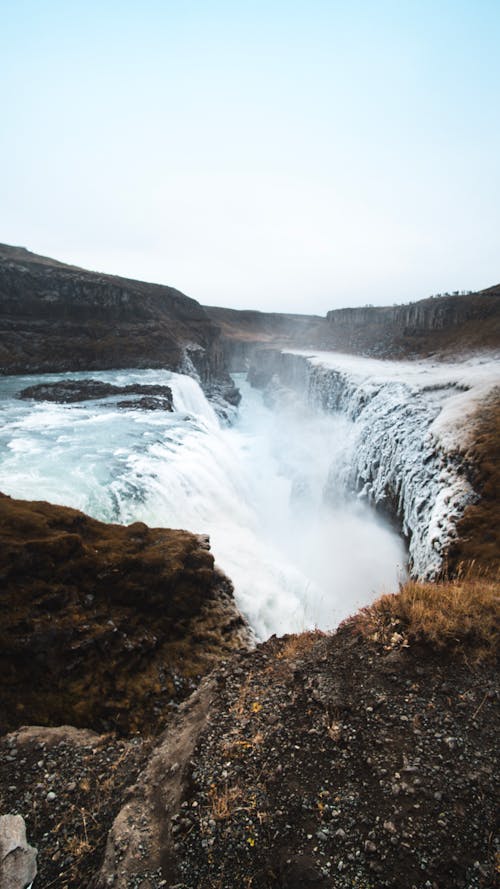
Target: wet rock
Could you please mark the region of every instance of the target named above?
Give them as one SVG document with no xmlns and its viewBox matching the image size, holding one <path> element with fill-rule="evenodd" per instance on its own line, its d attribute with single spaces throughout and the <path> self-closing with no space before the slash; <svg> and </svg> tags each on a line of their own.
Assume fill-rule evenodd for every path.
<svg viewBox="0 0 500 889">
<path fill-rule="evenodd" d="M 98 400 L 115 396 L 130 396 L 138 395 L 143 397 L 137 399 L 123 400 L 117 403 L 117 407 L 126 408 L 133 407 L 148 410 L 155 410 L 159 409 L 171 411 L 173 407 L 172 392 L 170 387 L 161 385 L 132 384 L 124 386 L 120 386 L 93 379 L 83 380 L 64 380 L 51 383 L 44 383 L 25 388 L 19 393 L 18 398 L 61 403 L 75 403 L 83 401 Z"/>
</svg>

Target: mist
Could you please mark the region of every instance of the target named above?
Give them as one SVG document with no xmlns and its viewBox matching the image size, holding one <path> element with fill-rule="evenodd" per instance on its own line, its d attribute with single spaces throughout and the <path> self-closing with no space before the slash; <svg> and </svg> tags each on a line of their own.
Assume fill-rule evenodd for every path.
<svg viewBox="0 0 500 889">
<path fill-rule="evenodd" d="M 14 393 L 38 378 L 5 378 L 2 385 L 4 422 L 0 435 L 0 488 L 11 496 L 43 499 L 80 509 L 101 520 L 128 523 L 140 520 L 154 527 L 174 527 L 209 535 L 216 562 L 233 582 L 237 604 L 258 638 L 316 627 L 327 630 L 384 591 L 395 590 L 404 568 L 405 554 L 401 539 L 364 504 L 345 492 L 341 481 L 352 454 L 352 425 L 348 419 L 315 412 L 299 404 L 276 403 L 272 409 L 264 404 L 261 393 L 252 389 L 240 374 L 236 379 L 244 396 L 234 425 L 221 425 L 197 382 L 189 377 L 160 370 L 94 372 L 93 377 L 116 383 L 166 383 L 173 389 L 174 413 L 119 410 L 110 402 L 65 405 L 19 402 Z M 82 378 L 82 374 L 64 374 L 64 378 Z"/>
</svg>

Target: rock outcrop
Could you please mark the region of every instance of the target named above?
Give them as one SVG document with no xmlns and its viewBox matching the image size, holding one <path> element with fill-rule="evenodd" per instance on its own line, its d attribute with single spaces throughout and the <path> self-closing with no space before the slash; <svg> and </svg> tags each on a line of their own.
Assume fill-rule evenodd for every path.
<svg viewBox="0 0 500 889">
<path fill-rule="evenodd" d="M 98 400 L 118 396 L 127 396 L 127 399 L 116 403 L 117 407 L 129 409 L 133 408 L 147 410 L 173 410 L 173 398 L 170 386 L 132 384 L 124 386 L 115 385 L 92 379 L 85 380 L 71 381 L 65 380 L 52 383 L 44 383 L 31 386 L 22 390 L 17 397 L 27 400 L 45 401 L 65 404 L 91 400 Z M 131 396 L 141 396 L 135 399 Z"/>
<path fill-rule="evenodd" d="M 437 353 L 462 352 L 500 346 L 500 285 L 476 293 L 433 297 L 408 304 L 389 307 L 368 306 L 333 310 L 327 313 L 330 348 L 351 352 L 384 357 L 415 357 Z"/>
<path fill-rule="evenodd" d="M 141 367 L 163 367 L 179 371 L 194 369 L 205 386 L 217 382 L 231 388 L 232 384 L 227 374 L 218 328 L 198 303 L 173 288 L 88 271 L 33 254 L 22 248 L 0 245 L 0 373 L 13 374 Z"/>
<path fill-rule="evenodd" d="M 182 531 L 149 528 L 140 522 L 127 527 L 101 523 L 75 510 L 42 502 L 17 501 L 0 494 L 0 679 L 2 702 L 0 733 L 31 723 L 50 725 L 61 723 L 127 733 L 140 729 L 149 734 L 160 730 L 171 708 L 197 685 L 201 675 L 232 650 L 246 644 L 247 631 L 234 603 L 231 582 L 215 568 L 207 539 Z"/>
<path fill-rule="evenodd" d="M 0 889 L 27 889 L 31 884 L 37 873 L 36 860 L 37 850 L 28 844 L 26 837 L 26 826 L 23 818 L 19 815 L 2 815 L 0 819 Z"/>
</svg>

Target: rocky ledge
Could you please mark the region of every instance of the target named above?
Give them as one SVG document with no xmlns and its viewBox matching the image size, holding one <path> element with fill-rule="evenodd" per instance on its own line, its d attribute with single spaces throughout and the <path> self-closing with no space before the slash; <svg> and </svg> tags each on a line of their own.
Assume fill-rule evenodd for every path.
<svg viewBox="0 0 500 889">
<path fill-rule="evenodd" d="M 98 522 L 77 511 L 40 502 L 23 502 L 0 495 L 0 574 L 2 578 L 0 624 L 0 679 L 2 699 L 0 734 L 24 724 L 56 725 L 62 723 L 124 734 L 140 729 L 147 735 L 161 730 L 171 709 L 197 686 L 202 675 L 231 651 L 247 643 L 247 630 L 234 605 L 231 582 L 215 568 L 207 539 L 184 531 L 155 529 L 139 523 L 126 527 Z"/>
</svg>

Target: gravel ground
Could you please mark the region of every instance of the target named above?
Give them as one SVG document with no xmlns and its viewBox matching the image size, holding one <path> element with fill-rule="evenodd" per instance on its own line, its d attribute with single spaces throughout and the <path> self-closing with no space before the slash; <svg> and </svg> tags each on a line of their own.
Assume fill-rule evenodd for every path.
<svg viewBox="0 0 500 889">
<path fill-rule="evenodd" d="M 315 634 L 272 640 L 217 672 L 218 692 L 210 720 L 195 750 L 189 788 L 173 827 L 178 886 L 187 889 L 231 889 L 235 887 L 303 889 L 310 887 L 420 889 L 476 889 L 495 886 L 495 763 L 498 714 L 493 669 L 468 666 L 420 647 L 385 650 L 341 630 L 334 637 Z"/>
<path fill-rule="evenodd" d="M 439 889 L 492 889 L 500 861 L 495 854 L 495 785 L 498 726 L 498 696 L 493 665 L 476 666 L 466 659 L 397 641 L 387 646 L 359 637 L 348 624 L 333 635 L 314 633 L 272 639 L 251 652 L 236 654 L 217 669 L 170 719 L 168 730 L 155 743 L 136 736 L 126 739 L 69 728 L 27 728 L 0 739 L 0 811 L 25 816 L 29 841 L 39 849 L 39 873 L 33 889 L 103 887 L 153 889 Z M 102 865 L 106 841 L 114 820 L 113 837 L 106 865 Z"/>
<path fill-rule="evenodd" d="M 101 861 L 108 832 L 115 816 L 123 804 L 124 792 L 133 784 L 144 765 L 151 748 L 151 741 L 146 742 L 139 736 L 126 740 L 69 727 L 49 728 L 35 726 L 21 729 L 0 739 L 0 810 L 2 814 L 21 814 L 26 820 L 28 841 L 38 849 L 38 872 L 33 889 L 84 889 Z"/>
</svg>

